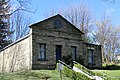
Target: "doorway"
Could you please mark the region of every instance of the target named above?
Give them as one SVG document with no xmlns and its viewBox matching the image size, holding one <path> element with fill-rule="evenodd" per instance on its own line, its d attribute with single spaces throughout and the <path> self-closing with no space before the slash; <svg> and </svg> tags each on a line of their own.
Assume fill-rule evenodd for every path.
<svg viewBox="0 0 120 80">
<path fill-rule="evenodd" d="M 61 60 L 61 52 L 62 46 L 60 45 L 56 45 L 56 62 L 58 62 L 58 60 Z"/>
</svg>

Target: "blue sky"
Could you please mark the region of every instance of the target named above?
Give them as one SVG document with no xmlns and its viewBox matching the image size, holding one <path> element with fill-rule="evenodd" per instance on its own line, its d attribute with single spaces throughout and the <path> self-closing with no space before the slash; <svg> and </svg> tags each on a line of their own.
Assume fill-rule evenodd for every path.
<svg viewBox="0 0 120 80">
<path fill-rule="evenodd" d="M 34 22 L 32 23 L 38 22 L 46 18 L 45 17 L 46 12 L 51 12 L 52 9 L 57 10 L 60 8 L 68 7 L 72 5 L 78 5 L 82 3 L 83 3 L 88 6 L 93 18 L 93 19 L 97 20 L 101 20 L 102 19 L 102 15 L 105 14 L 111 19 L 112 24 L 116 26 L 120 25 L 120 0 L 116 0 L 116 3 L 106 2 L 105 2 L 102 0 L 31 0 L 31 8 L 37 11 L 33 14 L 30 14 L 30 16 L 33 20 Z"/>
</svg>

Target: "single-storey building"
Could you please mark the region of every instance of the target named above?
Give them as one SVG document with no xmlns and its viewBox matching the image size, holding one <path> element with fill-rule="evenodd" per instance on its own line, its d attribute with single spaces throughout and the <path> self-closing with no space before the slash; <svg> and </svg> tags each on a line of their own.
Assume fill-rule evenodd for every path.
<svg viewBox="0 0 120 80">
<path fill-rule="evenodd" d="M 26 36 L 20 39 L 0 50 L 0 71 L 1 73 L 5 72 L 9 72 L 21 70 L 41 69 L 55 69 L 57 61 L 59 60 L 63 60 L 63 57 L 69 55 L 71 55 L 72 59 L 76 61 L 79 60 L 81 60 L 84 66 L 85 65 L 87 67 L 98 68 L 102 67 L 102 61 L 101 46 L 99 45 L 92 44 L 86 43 L 84 42 L 83 37 L 84 33 L 82 32 L 72 24 L 60 15 L 59 14 L 54 16 L 37 23 L 34 24 L 30 26 L 30 33 Z"/>
</svg>

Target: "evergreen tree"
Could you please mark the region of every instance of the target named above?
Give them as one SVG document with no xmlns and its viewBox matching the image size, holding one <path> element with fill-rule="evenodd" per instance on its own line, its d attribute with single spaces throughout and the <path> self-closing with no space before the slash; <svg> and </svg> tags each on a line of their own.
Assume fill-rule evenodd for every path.
<svg viewBox="0 0 120 80">
<path fill-rule="evenodd" d="M 5 0 L 0 0 L 0 49 L 1 49 L 8 45 L 9 43 L 10 45 L 11 40 L 9 40 L 9 37 L 12 33 L 12 31 L 10 31 L 10 27 L 9 20 L 10 16 L 9 18 L 10 5 L 9 7 L 9 1 Z"/>
</svg>

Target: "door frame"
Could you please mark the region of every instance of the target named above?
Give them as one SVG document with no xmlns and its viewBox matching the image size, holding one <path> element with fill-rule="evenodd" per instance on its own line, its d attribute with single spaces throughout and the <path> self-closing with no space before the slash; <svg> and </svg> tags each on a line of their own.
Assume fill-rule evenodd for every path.
<svg viewBox="0 0 120 80">
<path fill-rule="evenodd" d="M 56 62 L 59 62 L 57 61 L 62 59 L 62 45 L 55 45 L 55 50 L 56 58 Z"/>
</svg>

